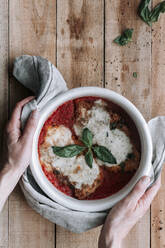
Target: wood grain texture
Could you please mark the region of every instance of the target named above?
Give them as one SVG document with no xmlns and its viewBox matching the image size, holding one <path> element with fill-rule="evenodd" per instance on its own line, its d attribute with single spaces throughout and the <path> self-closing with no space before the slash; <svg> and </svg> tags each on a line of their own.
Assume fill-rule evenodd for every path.
<svg viewBox="0 0 165 248">
<path fill-rule="evenodd" d="M 57 3 L 57 67 L 62 73 L 67 83 L 69 88 L 70 88 L 88 85 L 93 86 L 91 85 L 103 86 L 103 17 L 103 0 L 94 1 L 88 0 L 85 1 L 81 0 L 67 0 L 69 1 L 62 0 L 58 0 Z"/>
<path fill-rule="evenodd" d="M 139 19 L 137 15 L 137 8 L 140 1 L 99 0 L 95 1 L 89 0 L 57 0 L 57 10 L 55 0 L 15 0 L 9 1 L 9 9 L 7 0 L 0 0 L 0 7 L 0 124 L 2 128 L 8 116 L 8 105 L 11 112 L 16 101 L 30 94 L 30 92 L 26 90 L 10 76 L 10 85 L 8 89 L 8 61 L 12 70 L 13 59 L 17 56 L 24 54 L 39 55 L 47 58 L 55 64 L 62 73 L 70 88 L 89 85 L 105 86 L 125 96 L 134 103 L 148 120 L 152 117 L 165 114 L 165 97 L 164 82 L 165 60 L 165 34 L 164 30 L 165 24 L 165 15 L 162 14 L 158 23 L 153 24 L 152 29 Z M 93 248 L 97 247 L 97 242 L 100 231 L 100 227 L 82 234 L 74 234 L 58 226 L 55 233 L 55 226 L 33 211 L 27 204 L 18 186 L 14 191 L 0 216 L 0 248 L 15 248 L 20 247 L 29 248 L 38 247 L 43 248 L 47 247 L 66 248 Z M 162 188 L 151 206 L 151 237 L 150 233 L 150 210 L 132 230 L 125 241 L 124 247 L 129 248 L 152 248 L 165 247 L 165 238 L 164 234 L 165 226 L 165 203 L 164 199 L 165 183 L 165 168 L 162 174 Z M 112 42 L 125 28 L 134 28 L 133 42 L 125 47 L 119 47 Z M 153 0 L 153 5 L 157 4 L 161 0 Z M 137 78 L 133 78 L 133 72 L 137 72 Z M 2 129 L 0 128 L 0 137 L 2 137 Z M 8 103 L 8 94 L 10 94 L 9 100 L 10 106 Z M 10 21 L 8 31 L 8 20 Z"/>
<path fill-rule="evenodd" d="M 2 212 L 0 214 L 0 247 L 8 248 L 8 233 L 9 235 L 8 226 L 8 201 L 7 201 L 4 207 Z"/>
<path fill-rule="evenodd" d="M 104 18 L 103 13 L 104 8 L 102 0 L 97 1 L 85 0 L 87 1 L 77 0 L 72 0 L 68 1 L 62 0 L 58 0 L 57 3 L 57 67 L 62 73 L 65 79 L 68 83 L 69 88 L 72 88 L 80 86 L 103 86 L 103 47 L 103 22 Z M 71 248 L 97 247 L 97 241 L 100 231 L 100 227 L 86 233 L 80 234 L 73 234 L 66 230 L 58 226 L 56 227 L 56 248 L 66 248 L 73 247 Z"/>
<path fill-rule="evenodd" d="M 137 15 L 137 10 L 139 1 L 120 1 L 106 0 L 106 12 L 105 35 L 105 83 L 106 87 L 112 89 L 126 97 L 130 100 L 137 106 L 147 120 L 151 117 L 151 83 L 150 85 L 151 77 L 151 28 L 146 25 Z M 134 28 L 133 38 L 133 42 L 129 43 L 128 45 L 123 47 L 116 45 L 113 41 L 116 37 L 122 33 L 126 28 Z M 133 72 L 137 72 L 137 78 L 133 78 Z"/>
<path fill-rule="evenodd" d="M 9 30 L 10 44 L 9 51 L 10 49 L 10 65 L 12 65 L 14 57 L 24 54 L 39 55 L 47 58 L 54 63 L 56 62 L 56 1 L 52 0 L 48 1 L 38 0 L 35 1 L 29 0 L 22 1 L 17 0 L 13 1 L 10 1 L 10 6 L 9 10 L 10 20 Z M 16 248 L 21 246 L 25 248 L 31 248 L 38 247 L 42 248 L 49 247 L 54 247 L 55 240 L 54 229 L 54 225 L 43 218 L 30 208 L 25 201 L 25 200 L 18 186 L 11 196 L 9 202 L 9 248 Z M 29 95 L 29 91 L 25 90 L 15 79 L 11 78 L 10 83 L 10 109 L 12 109 L 15 102 Z"/>
<path fill-rule="evenodd" d="M 0 132 L 0 157 L 2 157 L 2 141 L 4 124 L 6 121 L 8 117 L 8 0 L 4 0 L 0 1 L 0 56 L 0 107 L 0 127 L 1 125 Z M 3 210 L 0 214 L 0 247 L 7 248 L 8 246 L 8 203 L 7 201 Z"/>
<path fill-rule="evenodd" d="M 100 227 L 96 228 L 84 233 L 80 234 L 75 234 L 68 231 L 61 227 L 57 227 L 56 234 L 56 248 L 97 248 L 98 246 L 98 240 L 100 231 Z"/>
<path fill-rule="evenodd" d="M 21 243 L 23 246 L 21 247 L 32 248 L 38 247 L 43 248 L 47 247 L 54 248 L 55 239 L 54 230 L 54 225 L 50 223 L 50 222 L 43 218 L 28 206 L 26 200 L 25 201 L 22 191 L 21 193 L 19 188 L 18 186 L 15 190 L 14 194 L 10 197 L 9 206 L 9 248 L 19 248 Z"/>
<path fill-rule="evenodd" d="M 152 117 L 159 115 L 165 115 L 165 93 L 164 83 L 165 61 L 165 48 L 164 44 L 165 40 L 165 15 L 162 13 L 158 22 L 152 25 Z M 164 236 L 165 228 L 165 199 L 164 195 L 165 189 L 165 167 L 162 172 L 162 185 L 160 191 L 152 204 L 151 211 L 151 248 L 155 248 L 159 247 L 161 248 L 165 247 L 165 234 Z M 153 2 L 153 7 L 160 1 L 155 0 Z"/>
<path fill-rule="evenodd" d="M 115 91 L 126 97 L 134 103 L 139 109 L 147 120 L 151 118 L 151 86 L 150 82 L 151 78 L 151 28 L 141 21 L 141 20 L 137 15 L 137 10 L 139 1 L 120 1 L 106 0 L 105 3 L 105 70 L 105 87 L 106 87 Z M 129 248 L 139 248 L 143 247 L 148 248 L 150 247 L 150 213 L 148 212 L 146 216 L 139 222 L 129 234 L 125 241 L 124 247 Z M 133 42 L 123 47 L 116 45 L 113 41 L 116 37 L 122 33 L 127 28 L 134 28 L 133 38 Z M 133 72 L 137 72 L 137 78 L 133 78 Z"/>
</svg>

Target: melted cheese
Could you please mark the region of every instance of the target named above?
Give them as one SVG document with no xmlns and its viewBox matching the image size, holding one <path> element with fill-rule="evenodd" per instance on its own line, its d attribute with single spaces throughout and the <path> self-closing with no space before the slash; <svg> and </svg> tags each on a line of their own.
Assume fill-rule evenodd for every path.
<svg viewBox="0 0 165 248">
<path fill-rule="evenodd" d="M 74 143 L 70 129 L 62 125 L 58 127 L 49 127 L 46 134 L 44 142 L 40 147 L 40 158 L 41 162 L 45 164 L 45 166 L 54 168 L 60 172 L 65 176 L 67 176 L 69 180 L 77 189 L 81 189 L 83 185 L 92 185 L 100 173 L 99 166 L 105 164 L 110 167 L 115 165 L 96 160 L 94 158 L 92 168 L 89 168 L 86 163 L 83 155 L 75 157 L 69 158 L 63 158 L 55 155 L 53 151 L 52 146 L 65 146 Z M 77 136 L 81 137 L 83 128 L 87 127 L 93 134 L 93 144 L 104 146 L 110 150 L 116 159 L 118 164 L 126 160 L 127 154 L 132 152 L 132 146 L 129 139 L 126 134 L 122 131 L 118 129 L 110 130 L 109 123 L 110 125 L 110 116 L 106 108 L 106 103 L 101 100 L 96 100 L 92 108 L 89 110 L 82 108 L 82 116 L 86 116 L 81 123 L 74 125 L 74 129 Z"/>
<path fill-rule="evenodd" d="M 105 107 L 106 103 L 101 100 L 97 101 L 96 100 L 94 105 L 91 109 L 87 111 L 87 114 L 88 118 L 85 123 L 83 123 L 80 128 L 80 126 L 76 124 L 74 127 L 75 132 L 78 137 L 81 137 L 82 133 L 82 129 L 86 127 L 93 133 L 93 144 L 104 146 L 108 149 L 109 149 L 116 159 L 118 164 L 126 160 L 127 156 L 127 154 L 132 152 L 132 146 L 128 137 L 124 132 L 118 129 L 110 130 L 109 123 L 110 125 L 110 116 L 108 112 Z M 99 160 L 99 164 L 101 165 L 105 164 L 110 167 L 115 165 L 103 162 Z"/>
<path fill-rule="evenodd" d="M 62 125 L 61 126 L 55 127 L 49 127 L 47 131 L 47 133 L 45 137 L 45 144 L 52 146 L 65 146 L 73 143 L 72 137 L 72 133 L 71 133 L 70 129 Z"/>
<path fill-rule="evenodd" d="M 99 167 L 95 160 L 93 162 L 92 168 L 89 168 L 86 163 L 83 155 L 75 157 L 69 158 L 64 158 L 56 156 L 53 152 L 52 145 L 59 146 L 64 146 L 73 143 L 73 141 L 71 137 L 71 133 L 69 129 L 63 126 L 58 126 L 60 127 L 55 127 L 49 128 L 49 129 L 46 135 L 44 145 L 43 143 L 40 147 L 40 159 L 45 165 L 49 167 L 50 165 L 54 168 L 61 172 L 64 176 L 68 176 L 70 182 L 74 184 L 76 188 L 81 189 L 81 188 L 83 184 L 88 185 L 92 185 L 94 181 L 97 177 L 99 174 Z"/>
</svg>

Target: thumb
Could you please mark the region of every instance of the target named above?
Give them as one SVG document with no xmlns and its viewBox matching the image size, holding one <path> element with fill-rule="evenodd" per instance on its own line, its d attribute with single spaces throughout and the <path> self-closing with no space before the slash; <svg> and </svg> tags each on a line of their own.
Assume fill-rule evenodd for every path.
<svg viewBox="0 0 165 248">
<path fill-rule="evenodd" d="M 159 189 L 160 189 L 161 183 L 161 177 L 160 175 L 156 182 L 152 185 L 152 187 L 147 190 L 141 199 L 141 203 L 144 205 L 149 206 L 156 195 Z"/>
<path fill-rule="evenodd" d="M 133 190 L 131 191 L 127 197 L 127 200 L 130 201 L 134 202 L 135 206 L 139 200 L 143 195 L 147 189 L 148 185 L 149 187 L 150 178 L 147 176 L 145 176 L 141 178 L 135 186 Z"/>
<path fill-rule="evenodd" d="M 35 131 L 38 123 L 39 115 L 38 111 L 37 109 L 33 111 L 30 116 L 25 126 L 22 137 L 21 138 L 22 141 L 25 142 L 32 142 Z"/>
</svg>

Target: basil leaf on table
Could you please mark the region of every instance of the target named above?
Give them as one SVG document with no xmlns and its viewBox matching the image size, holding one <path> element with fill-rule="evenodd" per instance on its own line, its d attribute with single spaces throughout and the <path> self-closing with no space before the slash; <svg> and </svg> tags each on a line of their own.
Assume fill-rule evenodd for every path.
<svg viewBox="0 0 165 248">
<path fill-rule="evenodd" d="M 83 151 L 84 151 L 85 147 L 79 146 L 80 145 L 71 144 L 73 145 L 69 145 L 62 147 L 58 147 L 54 146 L 52 147 L 53 151 L 57 156 L 61 157 L 65 157 L 65 158 L 69 157 L 73 157 L 79 154 Z"/>
<path fill-rule="evenodd" d="M 82 140 L 84 144 L 88 147 L 91 147 L 92 146 L 93 134 L 92 133 L 88 128 L 84 128 L 83 131 L 82 136 Z"/>
<path fill-rule="evenodd" d="M 111 164 L 117 164 L 116 158 L 112 155 L 112 154 L 106 147 L 102 146 L 93 146 L 92 148 L 97 158 L 104 162 L 107 162 Z"/>
<path fill-rule="evenodd" d="M 160 3 L 156 5 L 156 7 L 151 10 L 148 8 L 150 7 L 148 7 L 151 0 L 142 0 L 139 6 L 138 13 L 138 14 L 144 22 L 148 24 L 150 26 L 151 26 L 153 22 L 157 22 L 160 15 L 160 14 L 165 12 L 165 1 L 161 2 Z"/>
<path fill-rule="evenodd" d="M 160 15 L 160 14 L 165 12 L 165 1 L 164 1 L 160 3 L 151 11 L 150 18 L 152 22 L 157 22 Z"/>
<path fill-rule="evenodd" d="M 113 41 L 116 43 L 121 46 L 123 46 L 127 44 L 132 41 L 132 39 L 133 29 L 127 29 L 122 33 L 123 34 L 119 36 Z"/>
<path fill-rule="evenodd" d="M 137 72 L 133 72 L 133 77 L 136 78 L 137 78 Z"/>
<path fill-rule="evenodd" d="M 150 14 L 150 11 L 148 7 L 148 6 L 150 2 L 150 0 L 142 0 L 139 6 L 138 13 L 142 20 L 148 24 L 149 25 L 151 24 L 149 24 L 150 22 L 150 16 L 149 18 Z"/>
<path fill-rule="evenodd" d="M 93 160 L 93 155 L 91 149 L 89 149 L 85 155 L 85 160 L 87 164 L 90 168 L 92 168 Z"/>
</svg>

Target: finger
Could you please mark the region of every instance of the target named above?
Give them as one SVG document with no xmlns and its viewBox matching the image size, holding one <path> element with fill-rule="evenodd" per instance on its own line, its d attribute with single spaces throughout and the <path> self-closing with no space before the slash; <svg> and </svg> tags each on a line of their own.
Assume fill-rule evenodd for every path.
<svg viewBox="0 0 165 248">
<path fill-rule="evenodd" d="M 7 129 L 6 127 L 7 132 L 9 132 L 13 130 L 14 129 L 20 129 L 21 123 L 20 119 L 23 106 L 27 103 L 33 99 L 34 99 L 34 96 L 30 96 L 17 103 L 14 109 L 10 119 L 7 125 Z"/>
<path fill-rule="evenodd" d="M 152 187 L 148 189 L 142 197 L 140 201 L 140 204 L 142 204 L 148 208 L 153 200 L 157 193 L 160 188 L 161 184 L 161 176 L 159 176 L 159 177 L 155 183 L 154 183 Z"/>
<path fill-rule="evenodd" d="M 36 110 L 34 110 L 31 114 L 28 120 L 24 129 L 23 134 L 21 138 L 21 142 L 25 142 L 31 144 L 33 139 L 34 134 L 36 129 L 39 117 L 38 111 Z"/>
<path fill-rule="evenodd" d="M 135 205 L 136 205 L 139 200 L 143 195 L 147 189 L 148 186 L 150 181 L 150 178 L 146 176 L 144 176 L 144 178 L 143 176 L 135 186 L 134 188 L 125 199 L 126 201 L 131 202 Z"/>
</svg>

